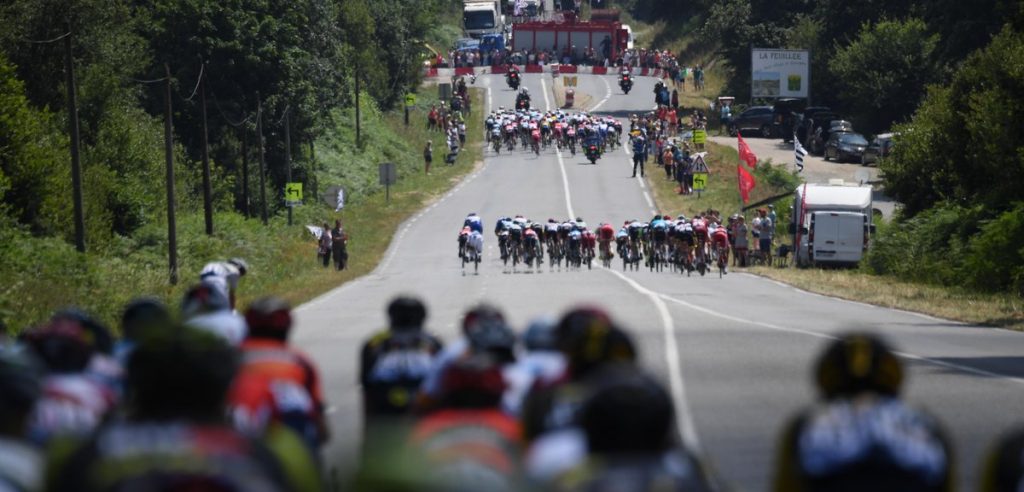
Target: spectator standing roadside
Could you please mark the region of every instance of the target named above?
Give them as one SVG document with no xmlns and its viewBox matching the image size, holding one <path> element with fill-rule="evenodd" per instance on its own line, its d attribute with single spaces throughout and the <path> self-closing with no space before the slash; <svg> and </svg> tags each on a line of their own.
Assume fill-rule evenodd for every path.
<svg viewBox="0 0 1024 492">
<path fill-rule="evenodd" d="M 741 214 L 733 225 L 734 247 L 734 254 L 733 256 L 734 264 L 743 267 L 747 266 L 747 253 L 749 248 L 748 235 L 748 228 L 745 222 L 745 217 Z"/>
<path fill-rule="evenodd" d="M 332 255 L 332 246 L 333 244 L 330 229 L 328 223 L 324 222 L 318 243 L 318 255 L 322 260 L 322 264 L 325 269 L 330 263 Z"/>
<path fill-rule="evenodd" d="M 348 257 L 347 248 L 347 243 L 348 237 L 342 226 L 340 219 L 335 221 L 335 227 L 330 232 L 332 243 L 332 254 L 336 271 L 340 271 L 346 269 Z"/>
<path fill-rule="evenodd" d="M 427 141 L 423 153 L 425 165 L 425 174 L 429 175 L 432 159 L 433 152 L 432 145 L 432 141 Z"/>
<path fill-rule="evenodd" d="M 760 209 L 759 240 L 760 251 L 766 260 L 770 260 L 774 225 L 771 219 L 769 218 L 765 209 Z"/>
</svg>

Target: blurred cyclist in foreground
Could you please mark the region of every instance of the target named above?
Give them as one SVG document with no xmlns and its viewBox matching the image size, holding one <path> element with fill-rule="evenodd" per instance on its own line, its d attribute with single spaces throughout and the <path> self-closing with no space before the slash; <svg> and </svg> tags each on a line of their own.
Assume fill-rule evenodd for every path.
<svg viewBox="0 0 1024 492">
<path fill-rule="evenodd" d="M 905 372 L 901 361 L 881 339 L 867 334 L 850 334 L 830 343 L 816 363 L 814 375 L 822 401 L 798 415 L 784 430 L 778 451 L 774 490 L 781 492 L 822 491 L 946 491 L 954 488 L 952 448 L 938 422 L 925 412 L 912 408 L 899 398 Z"/>
</svg>

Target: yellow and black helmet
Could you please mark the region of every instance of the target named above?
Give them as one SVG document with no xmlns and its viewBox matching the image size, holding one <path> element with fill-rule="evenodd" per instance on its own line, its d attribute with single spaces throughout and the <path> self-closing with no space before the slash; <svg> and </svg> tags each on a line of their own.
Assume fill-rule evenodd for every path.
<svg viewBox="0 0 1024 492">
<path fill-rule="evenodd" d="M 863 393 L 874 393 L 887 396 L 898 396 L 903 380 L 903 364 L 889 346 L 880 338 L 874 335 L 865 333 L 850 333 L 842 336 L 837 340 L 829 344 L 817 361 L 815 368 L 815 378 L 817 386 L 826 400 L 857 395 Z"/>
</svg>

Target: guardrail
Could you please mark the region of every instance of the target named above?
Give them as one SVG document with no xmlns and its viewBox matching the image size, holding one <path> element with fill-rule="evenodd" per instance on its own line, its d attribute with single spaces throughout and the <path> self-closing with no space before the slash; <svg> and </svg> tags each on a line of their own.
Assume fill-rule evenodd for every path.
<svg viewBox="0 0 1024 492">
<path fill-rule="evenodd" d="M 612 73 L 616 73 L 617 67 L 577 65 L 551 64 L 546 65 L 532 64 L 528 65 L 515 65 L 521 73 L 551 73 L 554 66 L 558 73 L 591 74 L 600 75 Z M 463 67 L 451 68 L 424 68 L 424 76 L 430 78 L 450 78 L 454 76 L 493 74 L 507 74 L 507 65 L 494 66 Z M 656 69 L 640 68 L 633 71 L 633 76 L 647 76 L 660 78 L 664 76 L 664 70 Z"/>
</svg>

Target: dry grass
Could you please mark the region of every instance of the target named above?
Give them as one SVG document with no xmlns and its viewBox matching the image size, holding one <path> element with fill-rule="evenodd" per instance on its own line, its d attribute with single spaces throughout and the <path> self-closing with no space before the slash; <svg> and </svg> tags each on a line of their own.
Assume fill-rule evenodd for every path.
<svg viewBox="0 0 1024 492">
<path fill-rule="evenodd" d="M 1016 330 L 1024 330 L 1024 300 L 1007 294 L 979 294 L 964 292 L 956 288 L 926 285 L 896 280 L 892 277 L 871 275 L 857 271 L 837 270 L 755 267 L 746 270 L 751 273 L 787 283 L 805 290 L 849 300 L 915 312 L 976 325 L 1003 327 Z"/>
</svg>

